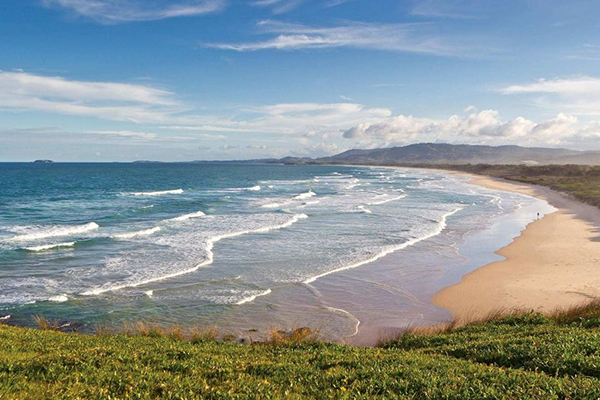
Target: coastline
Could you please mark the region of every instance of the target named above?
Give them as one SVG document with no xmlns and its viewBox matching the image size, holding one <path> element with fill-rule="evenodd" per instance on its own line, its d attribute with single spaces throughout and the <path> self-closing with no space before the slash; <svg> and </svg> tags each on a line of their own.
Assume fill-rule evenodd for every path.
<svg viewBox="0 0 600 400">
<path fill-rule="evenodd" d="M 535 197 L 546 201 L 558 210 L 531 223 L 508 245 L 495 252 L 505 260 L 490 263 L 463 276 L 460 282 L 440 290 L 430 299 L 434 304 L 451 312 L 460 324 L 485 317 L 496 312 L 513 310 L 550 312 L 559 308 L 566 308 L 585 303 L 600 296 L 600 209 L 583 203 L 565 194 L 543 187 L 516 183 L 495 178 L 452 171 L 443 171 L 454 175 L 469 178 L 469 183 L 491 189 L 509 191 Z"/>
</svg>

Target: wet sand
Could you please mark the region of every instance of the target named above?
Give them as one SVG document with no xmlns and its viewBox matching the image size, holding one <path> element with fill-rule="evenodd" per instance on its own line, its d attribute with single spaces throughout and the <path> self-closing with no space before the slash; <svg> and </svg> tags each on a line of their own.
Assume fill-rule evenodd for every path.
<svg viewBox="0 0 600 400">
<path fill-rule="evenodd" d="M 582 203 L 564 194 L 542 187 L 514 183 L 498 179 L 460 173 L 456 175 L 471 177 L 471 183 L 493 189 L 517 192 L 543 199 L 555 207 L 557 211 L 529 224 L 525 230 L 510 244 L 496 252 L 506 260 L 491 263 L 463 276 L 461 282 L 443 289 L 432 297 L 433 303 L 449 311 L 463 322 L 483 317 L 498 310 L 532 310 L 546 312 L 587 302 L 600 296 L 600 209 Z"/>
</svg>

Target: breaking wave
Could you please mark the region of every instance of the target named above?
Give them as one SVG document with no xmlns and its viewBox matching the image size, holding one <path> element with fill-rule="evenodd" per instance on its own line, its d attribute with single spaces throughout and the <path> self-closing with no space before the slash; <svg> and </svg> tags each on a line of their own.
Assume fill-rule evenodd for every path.
<svg viewBox="0 0 600 400">
<path fill-rule="evenodd" d="M 26 246 L 25 250 L 36 252 L 38 252 L 52 249 L 66 247 L 70 247 L 74 246 L 76 242 L 65 242 L 63 243 L 58 243 L 43 245 L 27 247 Z"/>
<path fill-rule="evenodd" d="M 30 241 L 54 237 L 69 236 L 85 233 L 99 228 L 99 225 L 94 222 L 91 222 L 86 224 L 73 226 L 62 225 L 46 226 L 31 226 L 19 227 L 13 230 L 18 232 L 22 232 L 23 234 L 15 236 L 7 240 L 10 241 Z"/>
<path fill-rule="evenodd" d="M 113 235 L 112 237 L 116 239 L 126 239 L 143 236 L 148 236 L 153 234 L 161 230 L 161 228 L 159 227 L 154 227 L 154 228 L 143 230 L 128 233 L 118 234 Z"/>
<path fill-rule="evenodd" d="M 370 258 L 348 265 L 321 273 L 305 280 L 304 283 L 309 284 L 325 276 L 346 270 L 353 269 L 373 262 L 389 254 L 413 245 L 422 241 L 438 235 L 444 230 L 447 224 L 447 218 L 459 211 L 464 207 L 459 207 L 454 210 L 443 215 L 435 230 L 430 233 L 418 238 L 413 238 L 401 244 L 386 247 L 382 251 Z"/>
<path fill-rule="evenodd" d="M 183 189 L 176 189 L 172 190 L 159 191 L 143 192 L 134 192 L 130 193 L 131 195 L 136 196 L 157 196 L 173 194 L 181 194 L 184 192 Z"/>
<path fill-rule="evenodd" d="M 186 214 L 167 220 L 168 221 L 185 221 L 189 219 L 195 218 L 199 218 L 207 215 L 205 213 L 201 211 L 197 211 L 197 212 Z"/>
<path fill-rule="evenodd" d="M 235 303 L 236 305 L 240 305 L 254 301 L 257 297 L 260 297 L 268 295 L 272 292 L 270 288 L 266 290 L 257 292 L 257 293 L 243 298 Z"/>
<path fill-rule="evenodd" d="M 212 264 L 214 257 L 213 249 L 215 244 L 221 240 L 249 234 L 264 233 L 274 230 L 284 229 L 303 219 L 309 218 L 304 214 L 295 214 L 287 221 L 281 224 L 275 225 L 271 225 L 258 228 L 231 232 L 213 236 L 206 241 L 205 250 L 207 255 L 205 260 L 198 264 L 190 268 L 170 273 L 156 277 L 147 278 L 139 281 L 119 283 L 110 283 L 82 292 L 82 295 L 87 296 L 98 295 L 107 292 L 114 291 L 129 287 L 135 287 L 140 286 L 154 282 L 161 281 L 194 272 L 204 266 Z"/>
</svg>

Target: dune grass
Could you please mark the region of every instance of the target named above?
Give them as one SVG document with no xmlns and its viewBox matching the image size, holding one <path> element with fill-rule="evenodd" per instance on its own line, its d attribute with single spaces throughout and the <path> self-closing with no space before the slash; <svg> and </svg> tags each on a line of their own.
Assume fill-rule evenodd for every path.
<svg viewBox="0 0 600 400">
<path fill-rule="evenodd" d="M 558 312 L 548 316 L 530 313 L 495 316 L 486 321 L 439 330 L 436 334 L 407 333 L 378 347 L 364 348 L 320 342 L 306 329 L 291 335 L 279 334 L 269 342 L 247 345 L 216 340 L 214 334 L 204 332 L 195 337 L 187 337 L 178 331 L 163 331 L 146 327 L 126 333 L 93 335 L 68 334 L 47 330 L 0 326 L 0 399 L 280 399 L 329 398 L 368 399 L 376 398 L 431 399 L 594 399 L 600 398 L 600 302 Z"/>
</svg>

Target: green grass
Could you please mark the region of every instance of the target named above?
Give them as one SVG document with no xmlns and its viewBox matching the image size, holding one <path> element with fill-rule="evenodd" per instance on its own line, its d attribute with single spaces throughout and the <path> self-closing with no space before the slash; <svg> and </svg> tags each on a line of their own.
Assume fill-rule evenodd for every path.
<svg viewBox="0 0 600 400">
<path fill-rule="evenodd" d="M 284 340 L 248 345 L 213 340 L 210 335 L 198 336 L 191 342 L 180 336 L 149 329 L 141 334 L 96 335 L 66 334 L 53 331 L 0 326 L 0 399 L 9 399 L 280 399 L 329 398 L 366 399 L 378 398 L 427 399 L 600 399 L 600 306 L 595 304 L 548 317 L 537 314 L 516 315 L 467 325 L 447 333 L 425 335 L 409 333 L 380 347 L 364 348 L 313 341 Z"/>
</svg>

